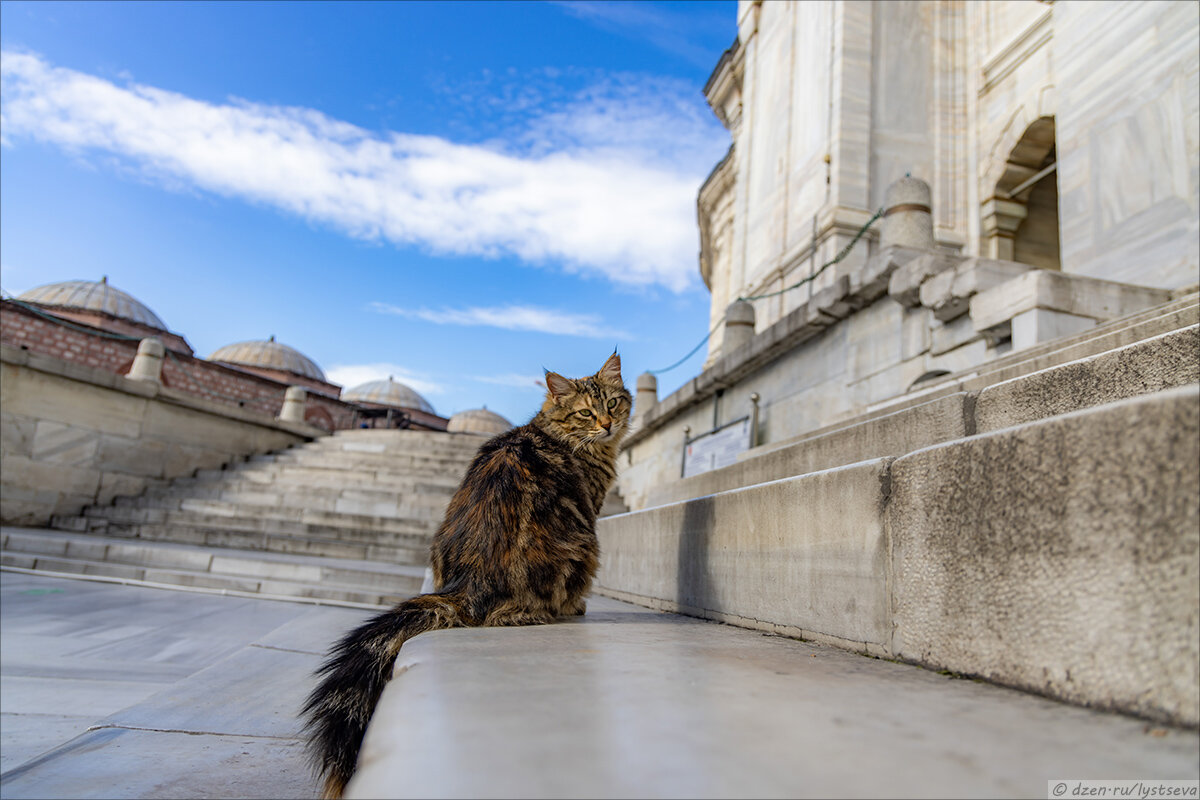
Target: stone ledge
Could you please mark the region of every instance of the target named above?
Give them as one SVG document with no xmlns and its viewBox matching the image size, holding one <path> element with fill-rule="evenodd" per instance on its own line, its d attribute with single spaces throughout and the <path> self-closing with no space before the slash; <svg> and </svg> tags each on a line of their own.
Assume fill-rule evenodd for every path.
<svg viewBox="0 0 1200 800">
<path fill-rule="evenodd" d="M 561 797 L 898 797 L 1033 796 L 1045 792 L 1045 776 L 1069 764 L 1074 774 L 1195 776 L 1196 733 L 1172 729 L 1165 738 L 1145 735 L 1145 722 L 1071 707 L 1028 695 L 815 644 L 644 609 L 593 596 L 586 616 L 541 627 L 439 630 L 405 643 L 364 740 L 358 772 L 346 791 L 349 798 Z"/>
<path fill-rule="evenodd" d="M 1200 597 L 1200 387 L 1193 385 L 937 446 L 898 459 L 891 465 L 892 487 L 886 526 L 891 542 L 894 652 L 899 657 L 936 668 L 945 668 L 1079 703 L 1192 726 L 1200 724 L 1200 629 L 1196 612 Z"/>
<path fill-rule="evenodd" d="M 6 345 L 0 345 L 0 362 L 26 367 L 44 373 L 82 382 L 147 399 L 156 399 L 188 409 L 287 432 L 309 439 L 327 436 L 328 432 L 305 423 L 286 422 L 262 413 L 209 400 L 150 381 L 133 380 L 106 370 Z"/>
<path fill-rule="evenodd" d="M 867 645 L 902 658 L 1081 703 L 1190 726 L 1200 724 L 1200 623 L 1195 612 L 1200 598 L 1200 389 L 1194 384 L 925 448 L 896 459 L 880 459 L 603 519 L 597 525 L 603 557 L 596 590 L 640 596 L 673 609 L 734 622 L 746 619 Z"/>
<path fill-rule="evenodd" d="M 1138 312 L 1147 308 L 1171 302 L 1171 291 L 1043 270 L 1033 270 L 997 286 L 981 291 L 970 299 L 970 315 L 974 328 L 981 332 L 1008 322 L 1020 313 L 1040 309 L 1074 315 L 1100 321 L 1106 321 Z"/>
<path fill-rule="evenodd" d="M 1200 326 L 1192 326 L 1099 354 L 1052 367 L 983 388 L 979 393 L 975 409 L 976 426 L 980 432 L 995 430 L 1128 398 L 1194 383 L 1200 381 Z"/>
<path fill-rule="evenodd" d="M 942 377 L 908 393 L 869 406 L 865 412 L 814 430 L 808 436 L 844 427 L 857 419 L 872 418 L 955 392 L 964 391 L 975 392 L 1000 382 L 1135 343 L 1200 322 L 1200 308 L 1194 295 L 1128 317 L 1108 322 L 1074 335 L 1036 345 L 1026 350 L 1010 353 L 975 367 Z"/>
<path fill-rule="evenodd" d="M 890 640 L 886 578 L 886 548 L 880 514 L 887 497 L 887 459 L 876 460 L 739 489 L 680 503 L 604 518 L 596 525 L 603 555 L 596 583 L 599 591 L 616 590 L 660 599 L 686 607 L 795 627 L 844 640 L 887 647 Z"/>
</svg>

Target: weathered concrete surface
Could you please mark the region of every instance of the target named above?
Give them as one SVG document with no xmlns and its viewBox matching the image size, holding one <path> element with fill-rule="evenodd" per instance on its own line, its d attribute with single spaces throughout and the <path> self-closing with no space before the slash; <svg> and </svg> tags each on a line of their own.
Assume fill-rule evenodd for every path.
<svg viewBox="0 0 1200 800">
<path fill-rule="evenodd" d="M 757 448 L 753 456 L 728 466 L 664 485 L 651 493 L 648 505 L 654 506 L 712 494 L 717 492 L 795 476 L 875 458 L 902 455 L 933 444 L 963 437 L 969 433 L 970 405 L 966 393 L 958 393 L 818 436 L 805 438 L 772 448 Z"/>
<path fill-rule="evenodd" d="M 1073 707 L 1026 694 L 830 648 L 592 598 L 586 617 L 533 628 L 447 630 L 421 636 L 405 644 L 366 738 L 358 775 L 349 786 L 350 798 L 465 798 L 954 797 L 1040 797 L 1055 776 L 1197 778 L 1197 733 L 1170 728 L 1156 729 L 1139 720 Z"/>
<path fill-rule="evenodd" d="M 312 683 L 311 673 L 330 643 L 370 612 L 40 577 L 0 572 L 0 679 L 3 758 L 0 793 L 4 798 L 316 797 L 317 789 L 304 761 L 295 715 Z"/>
<path fill-rule="evenodd" d="M 990 386 L 980 392 L 975 408 L 976 428 L 981 433 L 1127 398 L 1194 383 L 1200 380 L 1200 326 L 1193 325 L 1181 330 L 1163 334 L 1147 340 Z"/>
<path fill-rule="evenodd" d="M 654 600 L 658 607 L 812 637 L 828 637 L 867 649 L 884 647 L 890 634 L 886 576 L 887 551 L 880 513 L 886 498 L 887 460 L 875 460 L 600 520 L 597 526 L 602 555 L 596 590 L 629 599 Z"/>
<path fill-rule="evenodd" d="M 921 663 L 971 674 L 1078 702 L 1197 725 L 1200 713 L 1200 391 L 1190 386 L 927 449 L 894 461 L 887 524 L 892 547 L 896 655 Z"/>
</svg>

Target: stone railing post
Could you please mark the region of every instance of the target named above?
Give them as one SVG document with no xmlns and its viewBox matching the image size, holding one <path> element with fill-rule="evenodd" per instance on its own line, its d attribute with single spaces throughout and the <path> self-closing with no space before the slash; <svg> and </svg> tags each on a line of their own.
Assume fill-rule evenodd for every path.
<svg viewBox="0 0 1200 800">
<path fill-rule="evenodd" d="M 723 340 L 721 346 L 722 356 L 730 353 L 751 340 L 755 333 L 755 308 L 749 301 L 737 300 L 726 308 Z"/>
<path fill-rule="evenodd" d="M 645 417 L 657 404 L 657 377 L 649 372 L 645 372 L 638 376 L 636 383 L 635 418 L 639 420 Z"/>
<path fill-rule="evenodd" d="M 133 363 L 126 377 L 135 380 L 161 383 L 161 375 L 165 348 L 161 340 L 156 337 L 149 337 L 141 340 Z"/>
<path fill-rule="evenodd" d="M 278 418 L 283 422 L 304 423 L 305 417 L 306 390 L 300 386 L 289 386 L 285 393 L 283 406 Z"/>
<path fill-rule="evenodd" d="M 881 248 L 896 246 L 920 250 L 935 250 L 931 206 L 931 191 L 929 185 L 923 180 L 906 175 L 889 186 L 885 193 L 883 225 L 880 244 Z"/>
</svg>

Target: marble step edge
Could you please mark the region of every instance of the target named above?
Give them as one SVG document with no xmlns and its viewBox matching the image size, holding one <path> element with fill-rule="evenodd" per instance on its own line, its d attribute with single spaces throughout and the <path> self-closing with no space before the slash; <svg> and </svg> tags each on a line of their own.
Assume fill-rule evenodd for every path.
<svg viewBox="0 0 1200 800">
<path fill-rule="evenodd" d="M 102 536 L 150 544 L 174 544 L 198 547 L 207 547 L 323 558 L 333 558 L 423 567 L 429 564 L 429 537 L 422 537 L 421 541 L 392 543 L 384 542 L 361 542 L 322 538 L 291 536 L 286 534 L 256 531 L 240 531 L 218 526 L 166 525 L 147 523 L 108 523 L 88 529 L 64 529 L 68 532 L 91 536 Z"/>
<path fill-rule="evenodd" d="M 78 572 L 58 572 L 53 570 L 22 567 L 0 564 L 0 571 L 74 580 L 108 583 L 164 590 L 268 600 L 312 605 L 351 608 L 367 610 L 381 610 L 393 606 L 396 600 L 380 595 L 373 603 L 333 597 L 318 597 L 300 594 L 284 594 L 261 591 L 250 591 L 232 587 L 201 586 L 158 580 L 151 580 Z M 154 574 L 158 577 L 171 577 Z"/>
</svg>

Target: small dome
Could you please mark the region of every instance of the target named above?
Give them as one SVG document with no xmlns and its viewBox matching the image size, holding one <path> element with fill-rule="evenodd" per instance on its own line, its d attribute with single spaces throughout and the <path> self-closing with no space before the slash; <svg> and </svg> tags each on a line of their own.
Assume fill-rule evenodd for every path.
<svg viewBox="0 0 1200 800">
<path fill-rule="evenodd" d="M 385 380 L 378 380 L 364 383 L 343 392 L 342 399 L 347 401 L 366 402 L 395 407 L 413 408 L 432 414 L 436 413 L 431 405 L 417 392 L 403 383 L 399 383 L 390 376 Z"/>
<path fill-rule="evenodd" d="M 103 312 L 122 319 L 128 320 L 161 330 L 167 330 L 165 323 L 149 308 L 128 294 L 108 284 L 106 275 L 99 281 L 74 280 L 49 284 L 29 290 L 18 296 L 18 300 L 45 306 Z"/>
<path fill-rule="evenodd" d="M 448 432 L 474 433 L 491 436 L 506 432 L 513 427 L 507 419 L 484 408 L 467 410 L 454 414 L 449 420 L 447 427 Z"/>
<path fill-rule="evenodd" d="M 239 342 L 222 347 L 212 353 L 207 360 L 245 366 L 284 371 L 293 373 L 324 382 L 326 381 L 324 373 L 314 362 L 292 347 L 276 342 L 273 335 L 268 340 Z"/>
</svg>

